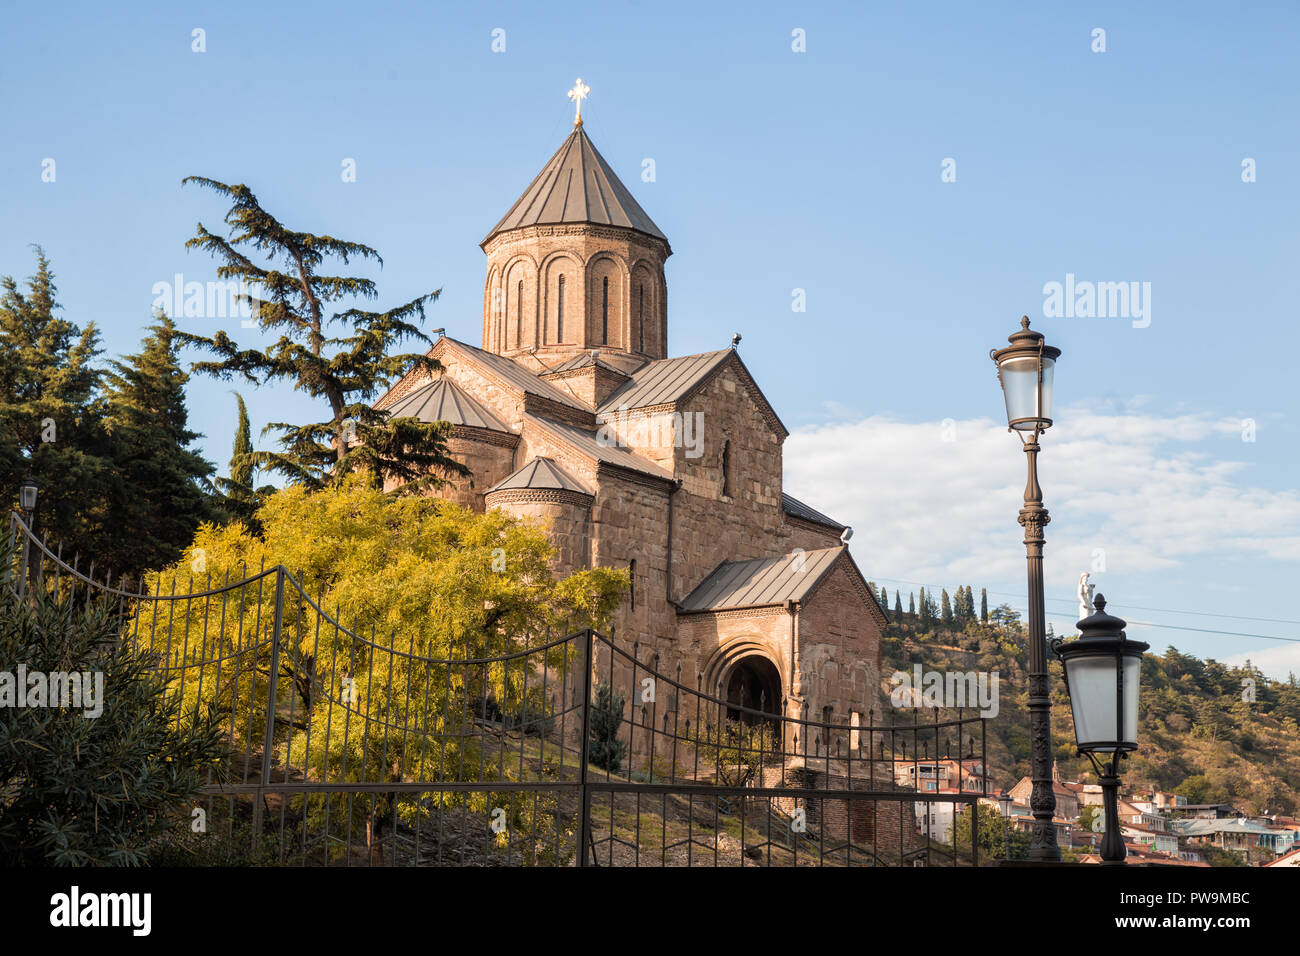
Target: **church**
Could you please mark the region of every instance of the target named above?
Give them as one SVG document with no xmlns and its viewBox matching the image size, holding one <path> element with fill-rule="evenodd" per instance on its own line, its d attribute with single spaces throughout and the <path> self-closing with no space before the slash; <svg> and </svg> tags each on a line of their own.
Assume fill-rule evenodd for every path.
<svg viewBox="0 0 1300 956">
<path fill-rule="evenodd" d="M 472 472 L 433 492 L 479 511 L 495 508 L 546 524 L 556 551 L 556 572 L 596 566 L 628 568 L 632 584 L 614 625 L 619 646 L 638 646 L 642 661 L 657 653 L 659 669 L 730 703 L 802 720 L 866 723 L 869 709 L 881 713 L 881 633 L 886 617 L 848 550 L 849 528 L 783 491 L 782 447 L 788 432 L 740 356 L 737 335 L 727 349 L 670 358 L 665 264 L 672 252 L 669 240 L 627 189 L 584 130 L 580 110 L 586 88 L 578 81 L 575 128 L 480 244 L 487 258 L 480 346 L 441 334 L 429 352 L 443 371 L 406 374 L 375 405 L 391 414 L 453 424 L 448 451 Z"/>
</svg>

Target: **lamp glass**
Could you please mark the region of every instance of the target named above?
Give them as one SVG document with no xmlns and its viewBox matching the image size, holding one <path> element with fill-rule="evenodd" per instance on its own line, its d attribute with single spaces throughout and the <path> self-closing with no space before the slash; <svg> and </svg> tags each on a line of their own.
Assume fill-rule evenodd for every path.
<svg viewBox="0 0 1300 956">
<path fill-rule="evenodd" d="M 1006 357 L 999 363 L 1009 425 L 1016 430 L 1033 431 L 1040 421 L 1050 419 L 1051 414 L 1054 360 L 1037 354 L 1026 354 Z M 1042 380 L 1040 389 L 1039 374 L 1040 360 L 1042 368 Z"/>
<path fill-rule="evenodd" d="M 33 511 L 36 506 L 38 489 L 36 485 L 32 484 L 23 484 L 20 489 L 20 499 L 22 508 L 27 511 Z"/>
<path fill-rule="evenodd" d="M 1102 653 L 1072 657 L 1066 666 L 1078 750 L 1105 753 L 1115 752 L 1117 741 L 1129 749 L 1136 749 L 1138 701 L 1141 657 L 1125 655 L 1120 658 L 1124 670 L 1123 703 L 1123 726 L 1117 728 L 1116 670 L 1117 656 L 1112 650 Z"/>
</svg>

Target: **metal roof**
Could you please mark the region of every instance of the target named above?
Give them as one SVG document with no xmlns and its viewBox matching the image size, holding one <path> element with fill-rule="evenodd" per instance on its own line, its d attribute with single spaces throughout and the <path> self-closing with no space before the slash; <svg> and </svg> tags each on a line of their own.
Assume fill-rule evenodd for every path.
<svg viewBox="0 0 1300 956">
<path fill-rule="evenodd" d="M 672 473 L 618 445 L 604 444 L 597 440 L 597 432 L 526 413 L 522 416 L 528 422 L 564 441 L 580 453 L 594 460 L 662 479 L 672 480 Z"/>
<path fill-rule="evenodd" d="M 847 526 L 837 522 L 783 491 L 782 496 L 783 510 L 787 514 L 800 519 L 825 526 L 842 532 Z"/>
<path fill-rule="evenodd" d="M 592 143 L 582 127 L 578 127 L 564 142 L 506 214 L 483 240 L 484 245 L 499 232 L 539 224 L 568 223 L 588 223 L 624 227 L 644 233 L 667 242 L 667 238 L 639 205 Z"/>
<path fill-rule="evenodd" d="M 445 335 L 440 341 L 445 341 L 484 367 L 508 385 L 526 393 L 535 395 L 590 413 L 590 407 L 580 403 L 576 399 L 509 358 L 477 348 Z"/>
<path fill-rule="evenodd" d="M 603 411 L 625 407 L 634 409 L 675 402 L 688 393 L 706 378 L 735 351 L 729 348 L 718 351 L 649 362 L 633 373 L 630 380 L 604 400 L 598 410 Z"/>
<path fill-rule="evenodd" d="M 682 612 L 692 612 L 775 605 L 803 600 L 830 570 L 845 548 L 841 546 L 794 553 L 773 558 L 723 563 L 678 605 Z"/>
<path fill-rule="evenodd" d="M 585 351 L 539 374 L 546 375 L 589 367 L 593 365 L 615 372 L 625 377 L 630 377 L 626 372 L 598 358 L 593 357 L 589 351 Z"/>
<path fill-rule="evenodd" d="M 395 402 L 386 409 L 394 417 L 414 417 L 423 422 L 447 421 L 453 424 L 509 432 L 508 427 L 482 404 L 450 380 L 441 378 L 417 389 Z"/>
<path fill-rule="evenodd" d="M 553 460 L 545 457 L 540 457 L 531 460 L 511 475 L 489 488 L 487 493 L 510 489 L 539 489 L 572 491 L 590 495 L 590 491 L 570 475 Z"/>
</svg>

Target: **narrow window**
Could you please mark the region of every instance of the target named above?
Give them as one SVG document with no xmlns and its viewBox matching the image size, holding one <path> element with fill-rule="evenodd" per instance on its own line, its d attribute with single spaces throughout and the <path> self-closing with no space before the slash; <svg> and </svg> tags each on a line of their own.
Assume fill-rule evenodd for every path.
<svg viewBox="0 0 1300 956">
<path fill-rule="evenodd" d="M 557 312 L 557 342 L 563 342 L 564 291 L 565 289 L 565 275 L 560 275 L 558 281 Z"/>
<path fill-rule="evenodd" d="M 644 353 L 644 284 L 638 284 L 638 351 Z"/>
<path fill-rule="evenodd" d="M 517 349 L 522 346 L 522 309 L 523 287 L 523 281 L 519 280 L 517 284 L 516 309 L 516 335 L 515 344 Z"/>
<path fill-rule="evenodd" d="M 632 611 L 635 611 L 636 605 L 636 563 L 635 559 L 631 559 L 629 565 L 630 595 L 630 606 Z"/>
<path fill-rule="evenodd" d="M 608 294 L 609 290 L 608 277 L 602 279 L 602 344 L 608 344 Z"/>
<path fill-rule="evenodd" d="M 723 446 L 721 459 L 722 485 L 722 495 L 726 497 L 731 497 L 731 480 L 730 444 L 729 440 L 725 440 Z"/>
</svg>

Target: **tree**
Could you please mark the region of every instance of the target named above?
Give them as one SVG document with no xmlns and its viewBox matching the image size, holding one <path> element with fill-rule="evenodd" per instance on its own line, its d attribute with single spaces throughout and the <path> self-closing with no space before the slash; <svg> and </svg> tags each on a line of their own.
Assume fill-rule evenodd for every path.
<svg viewBox="0 0 1300 956">
<path fill-rule="evenodd" d="M 981 607 L 980 616 L 981 622 L 987 624 L 989 621 L 989 616 L 987 594 L 987 588 L 981 588 Z"/>
<path fill-rule="evenodd" d="M 613 689 L 608 680 L 602 680 L 597 688 L 596 697 L 591 709 L 590 718 L 589 761 L 612 774 L 620 770 L 627 751 L 627 743 L 618 737 L 623 721 L 623 711 L 625 704 L 625 694 Z"/>
<path fill-rule="evenodd" d="M 981 857 L 986 860 L 1005 859 L 1027 859 L 1031 841 L 1030 834 L 1010 829 L 998 810 L 982 803 L 976 803 L 974 807 L 978 814 L 978 832 L 975 841 Z M 959 853 L 969 854 L 972 844 L 972 822 L 971 807 L 955 814 L 952 838 Z"/>
<path fill-rule="evenodd" d="M 19 485 L 29 473 L 40 485 L 38 523 L 51 540 L 74 542 L 82 554 L 92 554 L 125 532 L 114 527 L 110 511 L 116 478 L 102 421 L 104 409 L 98 395 L 101 374 L 93 362 L 100 353 L 98 332 L 93 322 L 83 328 L 58 315 L 54 277 L 44 251 L 36 247 L 37 269 L 22 292 L 11 276 L 0 279 L 0 431 L 0 501 L 15 502 Z"/>
<path fill-rule="evenodd" d="M 929 627 L 929 602 L 924 586 L 920 590 L 920 601 L 919 605 L 920 625 L 923 630 Z"/>
<path fill-rule="evenodd" d="M 215 468 L 189 447 L 200 435 L 188 429 L 184 387 L 188 379 L 177 359 L 177 331 L 171 319 L 158 312 L 139 353 L 112 362 L 104 377 L 107 412 L 104 424 L 112 440 L 111 450 L 116 476 L 112 506 L 113 525 L 128 532 L 117 537 L 112 548 L 96 555 L 97 563 L 131 574 L 172 564 L 192 539 L 199 523 L 211 517 L 209 477 Z"/>
<path fill-rule="evenodd" d="M 880 592 L 880 607 L 885 616 L 887 622 L 888 621 L 889 609 L 886 587 L 882 586 Z"/>
<path fill-rule="evenodd" d="M 216 478 L 215 483 L 222 495 L 221 505 L 231 516 L 247 521 L 251 520 L 257 506 L 257 494 L 254 489 L 255 469 L 251 457 L 253 452 L 250 423 L 246 405 L 242 396 L 236 391 L 237 423 L 227 478 Z"/>
<path fill-rule="evenodd" d="M 909 592 L 909 615 L 915 616 L 916 612 L 915 592 Z"/>
<path fill-rule="evenodd" d="M 207 251 L 219 261 L 218 277 L 243 282 L 250 291 L 239 297 L 253 308 L 260 330 L 281 335 L 267 350 L 242 349 L 222 330 L 211 337 L 183 334 L 185 343 L 213 353 L 218 360 L 195 363 L 194 370 L 224 379 L 239 376 L 256 385 L 281 380 L 327 404 L 329 418 L 303 425 L 272 421 L 263 431 L 279 430 L 282 452 L 252 451 L 247 458 L 256 467 L 281 474 L 290 482 L 315 490 L 357 471 L 367 473 L 378 486 L 393 482 L 414 493 L 444 483 L 446 475 L 466 475 L 467 469 L 448 455 L 445 444 L 451 428 L 446 422 L 426 423 L 410 417 L 392 418 L 368 402 L 406 370 L 437 372 L 440 363 L 421 353 L 390 354 L 399 343 L 409 339 L 429 343 L 417 324 L 440 292 L 431 292 L 382 313 L 351 307 L 327 316 L 331 303 L 376 298 L 376 283 L 368 278 L 321 274 L 327 257 L 348 265 L 353 258 L 383 263 L 377 251 L 366 245 L 289 229 L 263 209 L 249 187 L 193 176 L 183 180 L 211 189 L 232 201 L 224 220 L 231 228 L 230 239 L 211 233 L 200 223 L 186 247 Z M 245 253 L 258 253 L 270 260 L 266 266 L 255 264 Z M 342 335 L 328 334 L 334 324 L 343 326 Z"/>
<path fill-rule="evenodd" d="M 362 472 L 318 492 L 296 484 L 264 497 L 253 524 L 202 525 L 180 563 L 147 579 L 148 593 L 166 594 L 226 587 L 214 599 L 176 602 L 175 611 L 154 620 L 147 605 L 139 607 L 127 633 L 147 633 L 151 649 L 166 659 L 187 661 L 173 670 L 172 688 L 190 704 L 202 700 L 231 723 L 266 711 L 274 645 L 269 639 L 250 646 L 249 635 L 262 633 L 276 613 L 277 580 L 269 575 L 235 588 L 244 577 L 280 564 L 292 570 L 301 590 L 285 579 L 274 699 L 294 720 L 277 723 L 273 745 L 290 767 L 311 767 L 339 782 L 384 781 L 444 772 L 458 779 L 519 780 L 520 767 L 511 767 L 481 734 L 480 721 L 501 719 L 508 727 L 542 724 L 559 706 L 536 677 L 536 667 L 575 668 L 573 640 L 530 655 L 550 632 L 607 627 L 629 586 L 626 569 L 592 568 L 557 579 L 550 564 L 554 551 L 542 527 L 496 509 L 480 515 L 446 500 L 385 494 Z M 463 806 L 486 815 L 491 794 L 447 791 L 434 796 L 392 792 L 375 801 L 357 801 L 342 793 L 310 801 L 310 821 L 351 819 L 373 850 L 380 834 L 397 817 L 413 823 L 444 807 Z M 202 634 L 203 660 L 241 660 L 241 668 L 220 670 L 220 682 L 192 661 L 196 634 Z M 500 659 L 502 663 L 448 668 L 446 661 Z"/>
<path fill-rule="evenodd" d="M 953 622 L 953 613 L 950 598 L 946 589 L 941 589 L 941 617 L 942 623 L 946 626 L 951 626 Z"/>
<path fill-rule="evenodd" d="M 901 592 L 896 589 L 895 598 L 895 606 L 894 610 L 895 622 L 901 621 L 902 619 Z"/>
<path fill-rule="evenodd" d="M 11 673 L 0 678 L 0 860 L 5 866 L 118 866 L 147 864 L 152 843 L 190 827 L 189 812 L 210 771 L 219 779 L 226 755 L 223 729 L 201 707 L 184 716 L 177 695 L 166 695 L 147 652 L 119 639 L 116 601 L 87 603 L 83 594 L 58 596 L 37 591 L 38 600 L 19 599 L 12 588 L 0 585 L 0 662 L 25 662 L 28 672 L 27 687 L 15 687 Z M 81 706 L 15 706 L 14 693 L 26 692 L 29 705 L 34 691 L 33 674 L 81 673 Z M 0 568 L 12 568 L 13 546 L 0 538 Z"/>
</svg>

